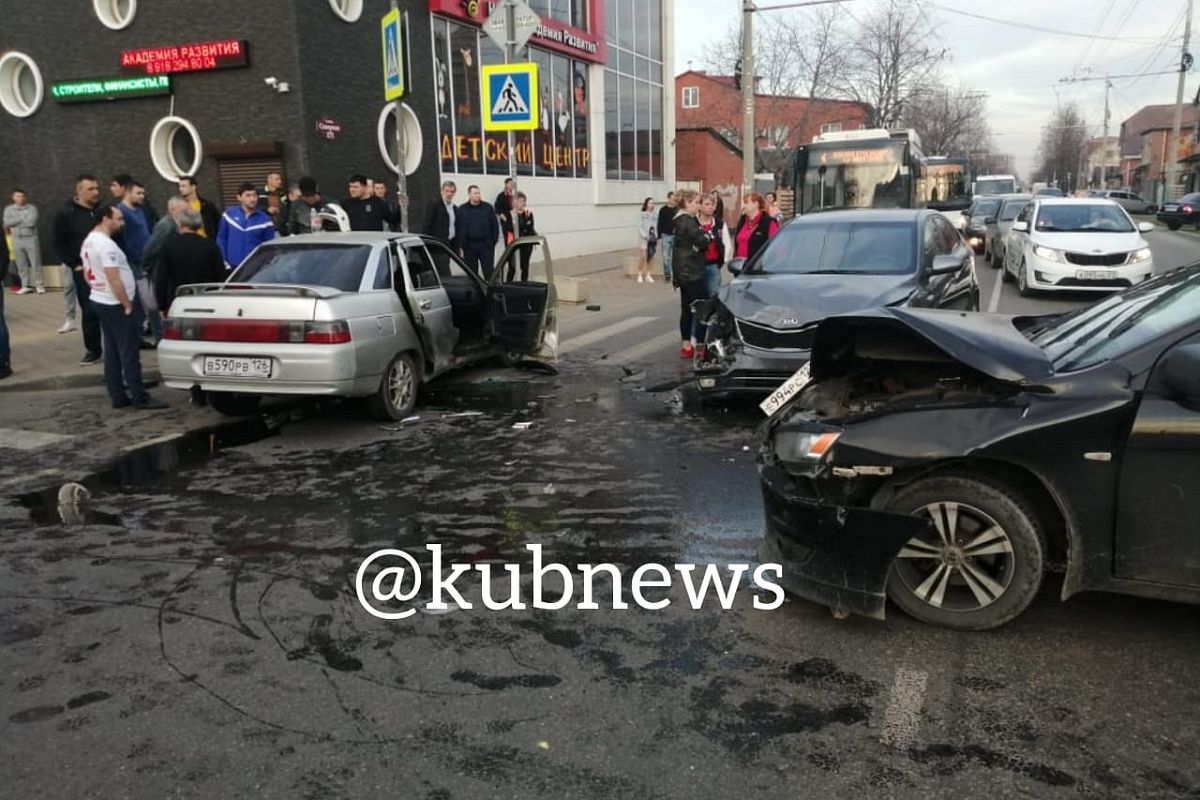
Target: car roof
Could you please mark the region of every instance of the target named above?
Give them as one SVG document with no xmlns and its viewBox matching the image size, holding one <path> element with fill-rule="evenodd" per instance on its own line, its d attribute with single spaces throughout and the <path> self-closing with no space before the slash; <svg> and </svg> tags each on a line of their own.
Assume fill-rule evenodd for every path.
<svg viewBox="0 0 1200 800">
<path fill-rule="evenodd" d="M 412 241 L 421 239 L 420 235 L 409 233 L 402 233 L 366 231 L 352 231 L 348 232 L 325 232 L 293 235 L 274 239 L 265 244 L 271 246 L 277 246 L 289 244 L 325 244 L 348 245 L 377 245 L 391 241 Z"/>
<path fill-rule="evenodd" d="M 1068 197 L 1039 197 L 1038 202 L 1042 205 L 1052 206 L 1075 205 L 1102 205 L 1120 208 L 1120 205 L 1111 200 L 1106 197 L 1086 197 L 1082 198 Z"/>
<path fill-rule="evenodd" d="M 794 222 L 801 224 L 815 224 L 852 221 L 857 222 L 882 222 L 915 221 L 925 216 L 937 213 L 926 209 L 841 209 L 805 214 L 795 218 Z"/>
</svg>

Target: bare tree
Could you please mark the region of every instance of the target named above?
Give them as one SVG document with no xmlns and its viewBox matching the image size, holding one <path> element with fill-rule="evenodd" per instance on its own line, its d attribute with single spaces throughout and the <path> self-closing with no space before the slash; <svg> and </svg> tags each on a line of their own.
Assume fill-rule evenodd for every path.
<svg viewBox="0 0 1200 800">
<path fill-rule="evenodd" d="M 912 94 L 904 106 L 903 119 L 905 125 L 917 131 L 925 153 L 931 155 L 962 155 L 974 152 L 981 153 L 990 151 L 990 133 L 986 120 L 986 100 L 984 95 L 964 89 L 938 88 Z"/>
<path fill-rule="evenodd" d="M 888 0 L 863 20 L 861 28 L 852 39 L 847 54 L 848 66 L 838 82 L 839 87 L 847 96 L 871 105 L 872 113 L 870 122 L 873 127 L 892 128 L 902 119 L 906 104 L 913 95 L 927 90 L 938 82 L 941 65 L 950 54 L 939 45 L 929 17 L 918 7 L 906 0 Z"/>
<path fill-rule="evenodd" d="M 1048 125 L 1044 127 L 1038 153 L 1038 165 L 1033 180 L 1053 183 L 1069 193 L 1086 186 L 1086 176 L 1082 174 L 1085 169 L 1087 153 L 1088 127 L 1077 106 L 1073 103 L 1061 107 L 1052 114 Z"/>
</svg>

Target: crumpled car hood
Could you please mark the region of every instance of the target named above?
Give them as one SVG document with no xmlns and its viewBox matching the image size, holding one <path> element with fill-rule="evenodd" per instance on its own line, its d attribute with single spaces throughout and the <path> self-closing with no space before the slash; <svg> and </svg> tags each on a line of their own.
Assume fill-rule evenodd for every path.
<svg viewBox="0 0 1200 800">
<path fill-rule="evenodd" d="M 720 301 L 736 318 L 779 329 L 798 328 L 836 314 L 842 314 L 904 301 L 913 293 L 917 286 L 915 275 L 823 275 L 758 275 L 738 277 L 722 290 L 719 296 Z"/>
</svg>

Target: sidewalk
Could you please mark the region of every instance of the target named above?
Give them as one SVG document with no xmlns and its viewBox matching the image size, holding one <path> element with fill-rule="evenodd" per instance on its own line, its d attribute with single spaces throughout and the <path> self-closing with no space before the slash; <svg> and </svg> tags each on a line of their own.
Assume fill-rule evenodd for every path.
<svg viewBox="0 0 1200 800">
<path fill-rule="evenodd" d="M 50 290 L 45 294 L 5 295 L 5 315 L 11 338 L 13 376 L 0 382 L 0 391 L 65 389 L 103 386 L 103 368 L 101 364 L 82 366 L 78 364 L 84 353 L 81 330 L 77 330 L 64 334 L 55 333 L 65 317 L 62 291 Z M 588 278 L 590 290 L 598 290 L 621 279 L 624 259 L 633 249 L 555 260 L 556 277 Z M 156 351 L 144 350 L 140 355 L 146 380 L 158 380 Z M 77 312 L 76 326 L 81 325 L 81 315 Z M 536 261 L 532 270 L 536 276 L 539 271 Z"/>
</svg>

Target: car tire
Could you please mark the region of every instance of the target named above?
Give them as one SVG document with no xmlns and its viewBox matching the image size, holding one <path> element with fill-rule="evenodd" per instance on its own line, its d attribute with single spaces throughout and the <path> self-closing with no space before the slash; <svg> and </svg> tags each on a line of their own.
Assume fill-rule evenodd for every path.
<svg viewBox="0 0 1200 800">
<path fill-rule="evenodd" d="M 993 250 L 991 258 L 990 266 L 994 269 L 998 269 L 1003 268 L 1004 264 L 1004 260 Z"/>
<path fill-rule="evenodd" d="M 1166 223 L 1169 230 L 1173 231 L 1177 231 L 1182 227 L 1182 223 L 1174 221 L 1171 221 Z"/>
<path fill-rule="evenodd" d="M 368 412 L 376 419 L 398 421 L 410 416 L 415 407 L 420 384 L 420 373 L 412 356 L 407 353 L 398 353 L 389 363 L 381 379 L 379 389 L 367 399 Z"/>
<path fill-rule="evenodd" d="M 207 403 L 220 414 L 228 416 L 248 416 L 254 414 L 258 409 L 262 399 L 260 395 L 225 392 L 206 392 Z"/>
<path fill-rule="evenodd" d="M 1035 292 L 1029 285 L 1028 280 L 1028 270 L 1025 261 L 1023 260 L 1018 268 L 1017 283 L 1018 291 L 1021 297 L 1028 298 L 1034 296 Z"/>
<path fill-rule="evenodd" d="M 959 473 L 945 473 L 922 478 L 900 489 L 886 504 L 887 510 L 934 519 L 934 530 L 910 540 L 893 564 L 887 587 L 888 598 L 905 613 L 922 622 L 962 630 L 986 630 L 1008 623 L 1026 609 L 1039 591 L 1045 572 L 1046 547 L 1043 524 L 1030 500 L 1000 480 Z M 979 555 L 968 556 L 972 542 Z"/>
</svg>

